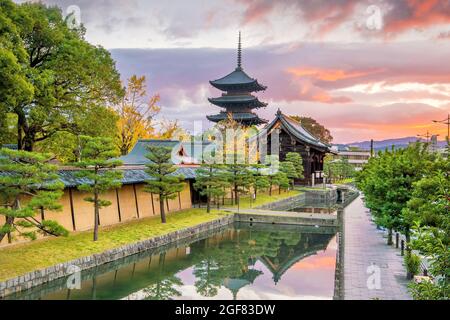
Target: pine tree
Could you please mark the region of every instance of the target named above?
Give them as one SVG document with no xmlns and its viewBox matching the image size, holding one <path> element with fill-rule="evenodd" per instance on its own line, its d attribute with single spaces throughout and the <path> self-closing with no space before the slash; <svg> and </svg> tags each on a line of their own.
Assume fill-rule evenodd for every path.
<svg viewBox="0 0 450 320">
<path fill-rule="evenodd" d="M 284 161 L 280 163 L 280 171 L 285 174 L 289 181 L 289 183 L 292 183 L 292 187 L 294 187 L 294 182 L 296 178 L 299 178 L 298 170 L 297 169 L 292 162 L 288 161 Z"/>
<path fill-rule="evenodd" d="M 171 148 L 152 146 L 148 147 L 149 152 L 146 156 L 150 161 L 150 163 L 146 164 L 147 169 L 144 171 L 152 178 L 146 181 L 147 185 L 145 191 L 159 195 L 160 209 L 161 219 L 162 223 L 166 223 L 166 218 L 164 206 L 164 200 L 176 198 L 177 194 L 183 190 L 184 186 L 183 179 L 185 178 L 181 175 L 174 175 L 177 169 L 171 162 Z"/>
<path fill-rule="evenodd" d="M 297 179 L 303 179 L 304 177 L 304 173 L 303 160 L 300 154 L 298 153 L 293 152 L 289 152 L 286 156 L 286 161 L 288 161 L 292 163 L 294 167 L 297 172 Z"/>
<path fill-rule="evenodd" d="M 111 202 L 100 198 L 101 194 L 106 192 L 111 189 L 119 188 L 122 184 L 123 172 L 114 168 L 121 165 L 121 161 L 112 159 L 118 155 L 113 140 L 108 138 L 96 137 L 95 138 L 84 136 L 81 139 L 83 145 L 81 151 L 81 161 L 73 164 L 82 169 L 75 174 L 79 178 L 85 179 L 88 181 L 78 186 L 78 190 L 93 194 L 83 200 L 93 203 L 94 209 L 94 241 L 98 241 L 98 230 L 100 223 L 100 209 L 111 205 Z"/>
<path fill-rule="evenodd" d="M 44 210 L 59 211 L 62 207 L 59 201 L 62 195 L 63 183 L 58 180 L 57 167 L 48 163 L 51 159 L 51 155 L 32 152 L 5 149 L 0 149 L 0 215 L 5 216 L 5 223 L 0 228 L 0 241 L 7 235 L 11 241 L 11 233 L 16 232 L 22 236 L 33 240 L 36 239 L 36 233 L 49 234 L 55 236 L 68 236 L 68 231 L 54 221 L 48 220 L 38 221 L 34 216 Z M 21 201 L 27 198 L 27 201 Z"/>
<path fill-rule="evenodd" d="M 200 168 L 196 170 L 196 181 L 194 187 L 198 190 L 200 190 L 200 194 L 207 197 L 207 213 L 210 213 L 211 207 L 211 199 L 216 197 L 216 199 L 225 195 L 225 188 L 229 186 L 229 180 L 221 165 L 211 164 L 203 164 Z"/>
<path fill-rule="evenodd" d="M 252 166 L 254 170 L 253 169 L 253 173 L 254 179 L 253 180 L 254 198 L 256 199 L 259 191 L 264 191 L 270 188 L 271 186 L 268 175 L 267 174 L 267 168 L 263 165 L 257 164 Z"/>
<path fill-rule="evenodd" d="M 249 169 L 249 165 L 245 163 L 239 163 L 237 156 L 235 156 L 233 163 L 228 163 L 226 166 L 226 170 L 228 174 L 229 180 L 232 187 L 232 192 L 234 200 L 234 204 L 239 205 L 239 199 L 241 194 L 246 194 L 250 189 L 253 183 L 254 178 L 252 173 Z"/>
</svg>

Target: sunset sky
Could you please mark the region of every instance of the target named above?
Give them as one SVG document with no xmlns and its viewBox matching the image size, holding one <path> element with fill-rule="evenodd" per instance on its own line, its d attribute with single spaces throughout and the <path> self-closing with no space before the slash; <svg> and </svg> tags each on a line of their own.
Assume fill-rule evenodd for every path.
<svg viewBox="0 0 450 320">
<path fill-rule="evenodd" d="M 207 98 L 221 94 L 207 82 L 221 77 L 232 71 L 236 65 L 237 34 L 240 29 L 243 35 L 243 67 L 248 74 L 268 86 L 268 91 L 259 94 L 260 99 L 269 103 L 269 108 L 257 112 L 261 117 L 271 121 L 278 107 L 287 114 L 312 116 L 331 130 L 336 142 L 342 143 L 373 139 L 397 138 L 430 132 L 439 133 L 441 140 L 446 135 L 447 127 L 433 124 L 432 119 L 443 120 L 450 111 L 450 0 L 370 0 L 366 1 L 346 0 L 282 1 L 260 0 L 173 0 L 169 1 L 127 0 L 45 0 L 44 3 L 60 5 L 64 13 L 71 4 L 80 8 L 82 22 L 87 28 L 86 40 L 110 49 L 124 80 L 133 74 L 147 76 L 149 91 L 161 93 L 162 116 L 171 119 L 178 119 L 186 129 L 193 130 L 193 121 L 200 120 L 207 126 L 206 114 L 216 114 L 220 109 L 208 103 Z"/>
</svg>

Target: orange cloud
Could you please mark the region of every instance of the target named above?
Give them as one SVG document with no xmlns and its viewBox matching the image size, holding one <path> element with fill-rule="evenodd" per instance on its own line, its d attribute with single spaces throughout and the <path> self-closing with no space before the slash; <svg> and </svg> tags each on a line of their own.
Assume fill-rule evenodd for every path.
<svg viewBox="0 0 450 320">
<path fill-rule="evenodd" d="M 323 270 L 324 269 L 334 269 L 335 267 L 336 260 L 335 256 L 322 256 L 318 255 L 320 256 L 313 256 L 298 262 L 293 266 L 293 269 L 298 270 L 314 270 L 319 269 Z"/>
<path fill-rule="evenodd" d="M 432 0 L 408 0 L 404 1 L 398 1 L 398 3 L 394 5 L 394 9 L 387 16 L 384 30 L 387 35 L 391 36 L 395 34 L 401 33 L 414 28 L 426 28 L 435 25 L 450 23 L 450 2 L 446 1 Z"/>
<path fill-rule="evenodd" d="M 287 72 L 296 76 L 301 77 L 305 76 L 324 81 L 335 82 L 335 81 L 348 79 L 362 77 L 379 71 L 349 71 L 338 69 L 329 69 L 315 68 L 311 68 L 305 67 L 307 68 L 288 68 Z"/>
</svg>

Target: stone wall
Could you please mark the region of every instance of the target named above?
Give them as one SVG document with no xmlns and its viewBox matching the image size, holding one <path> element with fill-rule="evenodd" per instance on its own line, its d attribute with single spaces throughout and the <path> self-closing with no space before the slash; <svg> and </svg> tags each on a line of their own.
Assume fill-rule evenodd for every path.
<svg viewBox="0 0 450 320">
<path fill-rule="evenodd" d="M 268 210 L 272 210 L 281 211 L 290 210 L 305 204 L 305 193 L 299 193 L 301 194 L 295 196 L 284 199 L 278 201 L 255 207 L 255 209 Z"/>
<path fill-rule="evenodd" d="M 164 235 L 153 238 L 100 253 L 63 263 L 47 268 L 41 270 L 37 270 L 26 274 L 0 283 L 0 299 L 8 295 L 32 288 L 60 278 L 66 277 L 72 274 L 73 266 L 78 267 L 80 271 L 89 269 L 129 256 L 153 249 L 188 238 L 199 236 L 204 233 L 233 223 L 234 219 L 234 215 L 228 215 L 221 218 L 192 227 L 180 230 Z"/>
</svg>

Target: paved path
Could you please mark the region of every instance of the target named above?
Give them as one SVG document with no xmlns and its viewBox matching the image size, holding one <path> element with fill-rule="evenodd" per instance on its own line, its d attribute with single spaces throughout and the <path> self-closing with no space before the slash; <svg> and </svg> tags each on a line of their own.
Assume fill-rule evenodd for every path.
<svg viewBox="0 0 450 320">
<path fill-rule="evenodd" d="M 368 300 L 372 299 L 393 300 L 399 300 L 412 299 L 407 291 L 406 271 L 402 263 L 403 259 L 400 255 L 400 250 L 394 248 L 386 245 L 386 238 L 383 238 L 383 233 L 375 228 L 377 227 L 372 223 L 369 211 L 364 205 L 360 197 L 359 197 L 345 209 L 344 218 L 344 299 L 349 300 Z M 368 277 L 375 276 L 376 268 L 372 268 L 371 274 L 366 272 L 373 263 L 379 267 L 380 283 L 381 285 L 379 289 L 369 289 L 367 285 Z"/>
</svg>

